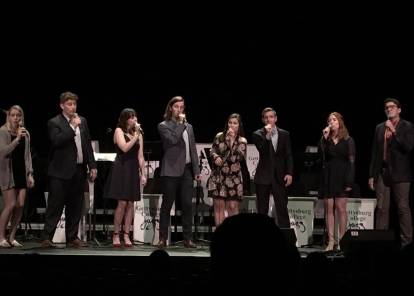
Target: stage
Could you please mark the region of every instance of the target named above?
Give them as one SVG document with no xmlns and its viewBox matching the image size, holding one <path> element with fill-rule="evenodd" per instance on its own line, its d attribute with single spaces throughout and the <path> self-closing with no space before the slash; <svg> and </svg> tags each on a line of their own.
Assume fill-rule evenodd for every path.
<svg viewBox="0 0 414 296">
<path fill-rule="evenodd" d="M 125 256 L 130 257 L 147 257 L 154 251 L 159 249 L 155 246 L 146 244 L 134 244 L 134 246 L 130 248 L 120 247 L 122 248 L 114 248 L 111 243 L 111 241 L 100 242 L 88 241 L 88 246 L 83 248 L 68 248 L 63 244 L 55 244 L 55 248 L 42 248 L 39 242 L 33 239 L 29 241 L 20 240 L 24 247 L 16 248 L 0 248 L 0 258 L 8 257 L 6 255 L 21 256 L 33 255 L 48 256 L 74 256 L 93 257 L 97 256 L 106 257 L 108 256 L 121 257 Z M 196 249 L 186 248 L 179 242 L 164 249 L 171 258 L 177 257 L 206 258 L 210 257 L 209 245 L 203 242 L 198 244 Z M 322 246 L 316 245 L 304 248 L 298 248 L 301 258 L 306 258 L 311 252 L 323 252 Z M 327 252 L 326 256 L 332 260 L 345 257 L 342 252 Z"/>
</svg>

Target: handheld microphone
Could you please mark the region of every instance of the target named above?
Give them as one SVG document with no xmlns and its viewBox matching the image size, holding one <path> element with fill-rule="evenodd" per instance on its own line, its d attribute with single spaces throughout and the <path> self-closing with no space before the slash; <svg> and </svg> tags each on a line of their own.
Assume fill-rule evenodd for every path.
<svg viewBox="0 0 414 296">
<path fill-rule="evenodd" d="M 138 123 L 136 123 L 136 128 L 143 136 L 144 134 L 144 133 L 143 129 L 142 129 L 140 124 Z"/>
<path fill-rule="evenodd" d="M 392 125 L 392 123 L 391 118 L 392 120 L 392 118 L 389 113 L 387 115 L 386 113 L 387 119 L 387 121 L 390 121 Z M 389 126 L 385 125 L 386 129 L 386 130 L 391 131 L 391 128 Z"/>
<path fill-rule="evenodd" d="M 329 123 L 328 126 L 323 129 L 322 134 L 323 134 L 322 137 L 326 137 L 324 138 L 328 137 L 329 133 L 330 134 L 332 127 Z"/>
<path fill-rule="evenodd" d="M 74 112 L 76 113 L 72 113 L 74 114 L 69 118 L 71 119 L 78 118 L 79 117 L 78 113 Z"/>
<path fill-rule="evenodd" d="M 185 113 L 181 113 L 180 115 L 179 113 L 179 117 L 183 124 L 187 123 L 186 116 L 186 114 Z"/>
<path fill-rule="evenodd" d="M 18 122 L 18 128 L 24 128 L 24 124 L 22 120 Z M 24 131 L 24 132 L 23 136 L 26 137 L 27 135 L 27 131 Z"/>
</svg>

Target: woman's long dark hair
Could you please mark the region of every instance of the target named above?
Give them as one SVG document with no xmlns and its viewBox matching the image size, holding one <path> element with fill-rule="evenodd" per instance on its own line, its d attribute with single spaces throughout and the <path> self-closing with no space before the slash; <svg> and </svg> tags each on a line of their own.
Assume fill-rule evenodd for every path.
<svg viewBox="0 0 414 296">
<path fill-rule="evenodd" d="M 128 133 L 128 125 L 127 123 L 128 119 L 134 116 L 136 116 L 136 112 L 134 109 L 130 108 L 126 108 L 122 110 L 119 117 L 117 127 L 121 128 L 124 132 L 124 133 Z"/>
</svg>

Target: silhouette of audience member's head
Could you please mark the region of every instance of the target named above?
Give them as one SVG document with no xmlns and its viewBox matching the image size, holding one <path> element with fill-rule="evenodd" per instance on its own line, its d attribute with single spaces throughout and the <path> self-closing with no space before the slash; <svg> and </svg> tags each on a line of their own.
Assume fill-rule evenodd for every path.
<svg viewBox="0 0 414 296">
<path fill-rule="evenodd" d="M 145 279 L 144 292 L 153 295 L 166 295 L 171 292 L 173 295 L 176 290 L 176 284 L 173 277 L 173 267 L 170 255 L 165 250 L 161 249 L 154 250 L 150 255 L 149 254 L 147 278 Z"/>
<path fill-rule="evenodd" d="M 160 249 L 157 249 L 150 254 L 149 259 L 149 265 L 151 276 L 153 276 L 159 279 L 163 279 L 166 280 L 169 278 L 171 271 L 171 262 L 169 254 L 164 250 Z"/>
<path fill-rule="evenodd" d="M 237 290 L 272 291 L 274 292 L 283 288 L 287 288 L 295 282 L 299 274 L 300 266 L 300 256 L 295 246 L 288 243 L 283 233 L 275 223 L 273 219 L 265 215 L 259 214 L 250 214 L 246 213 L 226 218 L 222 224 L 214 232 L 210 248 L 211 252 L 212 266 L 212 278 L 215 284 L 233 291 Z"/>
</svg>

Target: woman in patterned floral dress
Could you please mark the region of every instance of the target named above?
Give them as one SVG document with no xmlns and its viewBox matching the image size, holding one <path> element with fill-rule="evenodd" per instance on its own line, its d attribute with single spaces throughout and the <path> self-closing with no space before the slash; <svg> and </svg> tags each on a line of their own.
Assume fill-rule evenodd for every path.
<svg viewBox="0 0 414 296">
<path fill-rule="evenodd" d="M 212 175 L 208 182 L 208 188 L 213 198 L 214 213 L 216 226 L 222 223 L 225 217 L 225 211 L 227 211 L 227 216 L 232 216 L 239 213 L 239 205 L 242 199 L 243 193 L 243 183 L 240 162 L 246 158 L 247 141 L 244 137 L 243 125 L 239 114 L 233 113 L 228 118 L 224 131 L 217 134 L 214 140 L 210 153 L 213 163 Z"/>
</svg>

